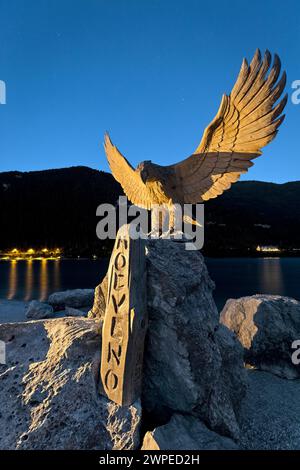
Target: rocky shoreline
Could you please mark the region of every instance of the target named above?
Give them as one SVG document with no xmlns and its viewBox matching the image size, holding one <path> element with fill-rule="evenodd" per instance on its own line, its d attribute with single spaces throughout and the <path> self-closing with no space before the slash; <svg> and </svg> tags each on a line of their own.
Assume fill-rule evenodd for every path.
<svg viewBox="0 0 300 470">
<path fill-rule="evenodd" d="M 212 295 L 214 288 L 201 253 L 185 252 L 182 244 L 163 240 L 147 244 L 147 286 L 149 323 L 144 355 L 142 398 L 130 406 L 118 406 L 99 393 L 99 378 L 102 325 L 105 311 L 107 284 L 107 278 L 94 290 L 79 290 L 53 294 L 46 303 L 0 301 L 0 339 L 6 344 L 6 364 L 0 364 L 0 449 L 145 449 L 179 450 L 224 449 L 300 449 L 300 407 L 298 399 L 300 388 L 300 366 L 291 361 L 293 341 L 300 339 L 300 301 L 278 296 L 255 296 L 229 300 L 219 316 Z"/>
<path fill-rule="evenodd" d="M 94 296 L 94 289 L 76 289 L 55 293 L 50 296 L 47 302 L 42 302 L 35 300 L 29 302 L 21 301 L 0 299 L 0 323 L 13 323 L 23 321 L 35 320 L 53 318 L 60 318 L 68 316 L 86 317 L 93 304 Z"/>
</svg>

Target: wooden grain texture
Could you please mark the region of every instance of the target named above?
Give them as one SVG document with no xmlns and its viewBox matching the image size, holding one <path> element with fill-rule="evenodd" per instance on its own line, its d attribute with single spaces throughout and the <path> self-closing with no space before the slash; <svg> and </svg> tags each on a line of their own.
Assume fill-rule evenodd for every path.
<svg viewBox="0 0 300 470">
<path fill-rule="evenodd" d="M 120 405 L 130 405 L 140 396 L 141 388 L 144 343 L 147 326 L 146 283 L 145 240 L 140 239 L 134 240 L 130 238 L 130 225 L 125 225 L 119 230 L 111 257 L 108 273 L 108 294 L 102 336 L 101 379 L 104 392 L 108 398 Z"/>
</svg>

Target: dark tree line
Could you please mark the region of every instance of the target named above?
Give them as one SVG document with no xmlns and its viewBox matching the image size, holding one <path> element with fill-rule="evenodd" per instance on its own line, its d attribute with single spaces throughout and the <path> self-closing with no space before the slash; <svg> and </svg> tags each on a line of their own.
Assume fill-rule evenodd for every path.
<svg viewBox="0 0 300 470">
<path fill-rule="evenodd" d="M 103 202 L 117 204 L 118 196 L 123 194 L 121 187 L 110 174 L 84 167 L 71 168 L 24 173 L 18 172 L 0 173 L 0 249 L 39 247 L 62 247 L 67 255 L 78 255 L 107 254 L 113 243 L 99 241 L 96 236 L 96 225 L 99 220 L 96 216 L 96 208 Z M 254 253 L 257 245 L 275 245 L 287 249 L 300 248 L 300 182 L 287 183 L 282 185 L 249 181 L 235 184 L 231 189 L 218 198 L 207 202 L 205 206 L 205 238 L 204 253 L 211 255 Z"/>
</svg>

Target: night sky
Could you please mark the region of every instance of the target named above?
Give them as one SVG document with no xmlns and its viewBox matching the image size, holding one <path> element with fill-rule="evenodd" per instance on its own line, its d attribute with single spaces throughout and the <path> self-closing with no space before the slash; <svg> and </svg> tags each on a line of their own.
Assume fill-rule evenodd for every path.
<svg viewBox="0 0 300 470">
<path fill-rule="evenodd" d="M 222 1 L 204 2 L 195 0 L 0 0 L 0 80 L 5 81 L 7 89 L 7 105 L 0 105 L 0 171 L 18 170 L 25 171 L 83 165 L 108 171 L 102 143 L 104 131 L 109 130 L 113 141 L 132 164 L 149 159 L 160 164 L 171 164 L 191 154 L 197 146 L 204 130 L 216 113 L 223 93 L 229 94 L 234 83 L 244 56 L 251 60 L 256 48 L 278 53 L 288 74 L 287 89 L 289 96 L 285 120 L 276 139 L 268 146 L 247 175 L 242 178 L 278 182 L 300 180 L 299 130 L 300 106 L 291 103 L 292 82 L 300 78 L 300 31 L 299 24 L 300 4 L 297 0 L 275 1 Z"/>
</svg>

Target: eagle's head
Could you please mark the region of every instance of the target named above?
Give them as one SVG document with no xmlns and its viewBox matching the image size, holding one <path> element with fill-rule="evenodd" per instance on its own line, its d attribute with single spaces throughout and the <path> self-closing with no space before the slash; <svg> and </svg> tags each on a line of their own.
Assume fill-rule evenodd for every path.
<svg viewBox="0 0 300 470">
<path fill-rule="evenodd" d="M 151 160 L 141 162 L 137 167 L 137 171 L 138 170 L 141 176 L 141 178 L 144 183 L 149 182 L 153 180 L 155 181 L 157 178 L 156 172 L 154 170 L 155 165 L 152 164 Z"/>
</svg>

